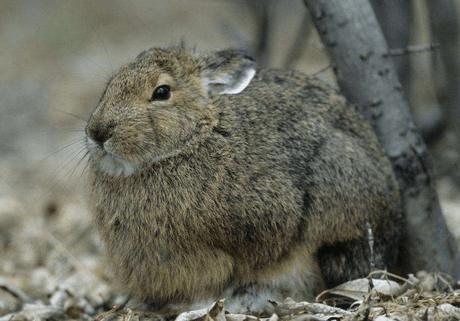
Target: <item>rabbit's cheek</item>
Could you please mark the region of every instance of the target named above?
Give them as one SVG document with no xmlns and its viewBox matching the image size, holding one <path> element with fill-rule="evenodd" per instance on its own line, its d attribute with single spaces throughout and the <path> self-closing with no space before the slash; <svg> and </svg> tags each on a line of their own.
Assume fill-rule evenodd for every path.
<svg viewBox="0 0 460 321">
<path fill-rule="evenodd" d="M 107 142 L 106 147 L 112 149 L 109 151 L 122 158 L 127 159 L 137 158 L 139 155 L 137 154 L 142 154 L 142 146 L 145 138 L 144 129 L 146 126 L 142 119 L 124 119 L 124 121 L 119 123 L 114 130 L 111 138 Z"/>
<path fill-rule="evenodd" d="M 154 138 L 157 144 L 157 147 L 164 152 L 168 152 L 173 148 L 177 148 L 178 143 L 181 141 L 181 137 L 183 137 L 185 132 L 189 126 L 181 119 L 178 117 L 172 117 L 170 118 L 158 118 L 155 124 L 155 136 Z"/>
</svg>

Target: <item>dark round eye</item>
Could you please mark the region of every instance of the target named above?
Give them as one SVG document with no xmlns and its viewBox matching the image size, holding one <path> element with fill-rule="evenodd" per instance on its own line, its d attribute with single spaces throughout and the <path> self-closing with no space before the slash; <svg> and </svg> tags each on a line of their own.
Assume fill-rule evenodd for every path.
<svg viewBox="0 0 460 321">
<path fill-rule="evenodd" d="M 169 99 L 171 95 L 170 86 L 166 85 L 162 85 L 155 88 L 155 89 L 150 100 L 153 101 L 167 100 Z"/>
</svg>

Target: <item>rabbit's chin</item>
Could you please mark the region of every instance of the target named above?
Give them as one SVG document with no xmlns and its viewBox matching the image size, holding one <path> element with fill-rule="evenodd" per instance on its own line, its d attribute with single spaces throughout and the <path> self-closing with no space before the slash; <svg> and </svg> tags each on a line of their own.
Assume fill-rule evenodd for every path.
<svg viewBox="0 0 460 321">
<path fill-rule="evenodd" d="M 97 166 L 99 170 L 113 176 L 129 176 L 135 173 L 136 169 L 138 168 L 138 164 L 116 157 L 108 153 L 107 153 L 97 161 Z"/>
<path fill-rule="evenodd" d="M 126 177 L 132 175 L 141 167 L 149 166 L 149 164 L 154 164 L 178 155 L 182 152 L 179 148 L 170 152 L 159 154 L 154 154 L 139 156 L 137 160 L 129 160 L 113 152 L 110 141 L 106 142 L 103 147 L 98 146 L 94 141 L 89 138 L 87 140 L 87 148 L 90 153 L 92 161 L 98 171 L 114 176 L 122 176 Z"/>
</svg>

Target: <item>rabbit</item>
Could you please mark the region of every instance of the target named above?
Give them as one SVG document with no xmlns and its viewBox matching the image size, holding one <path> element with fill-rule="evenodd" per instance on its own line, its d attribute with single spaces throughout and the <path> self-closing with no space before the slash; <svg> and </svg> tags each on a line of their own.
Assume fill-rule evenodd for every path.
<svg viewBox="0 0 460 321">
<path fill-rule="evenodd" d="M 372 267 L 392 269 L 397 263 L 399 240 L 403 223 L 399 190 L 389 160 L 385 155 L 370 125 L 340 94 L 320 80 L 295 71 L 256 68 L 256 62 L 242 50 L 228 49 L 201 54 L 182 47 L 151 48 L 139 54 L 134 61 L 123 66 L 110 80 L 85 128 L 89 160 L 89 204 L 111 265 L 119 282 L 132 297 L 154 309 L 202 307 L 218 298 L 225 298 L 226 308 L 235 313 L 264 313 L 273 308 L 269 300 L 282 300 L 288 296 L 296 300 L 311 299 L 320 291 L 351 279 L 367 275 Z M 373 233 L 373 247 L 369 242 L 369 233 Z"/>
</svg>

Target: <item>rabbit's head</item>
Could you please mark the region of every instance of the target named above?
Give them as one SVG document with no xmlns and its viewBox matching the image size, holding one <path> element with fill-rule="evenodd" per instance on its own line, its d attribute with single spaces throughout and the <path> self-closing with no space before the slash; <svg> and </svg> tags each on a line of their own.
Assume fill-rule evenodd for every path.
<svg viewBox="0 0 460 321">
<path fill-rule="evenodd" d="M 217 113 L 211 99 L 214 95 L 229 94 L 238 94 L 249 84 L 255 73 L 255 62 L 243 52 L 235 50 L 223 50 L 204 56 L 197 56 L 181 48 L 163 49 L 154 48 L 140 54 L 134 61 L 122 67 L 109 82 L 97 106 L 91 116 L 86 127 L 87 145 L 90 155 L 90 161 L 96 170 L 113 175 L 131 175 L 140 167 L 175 156 L 195 142 L 205 138 L 217 123 Z"/>
</svg>

